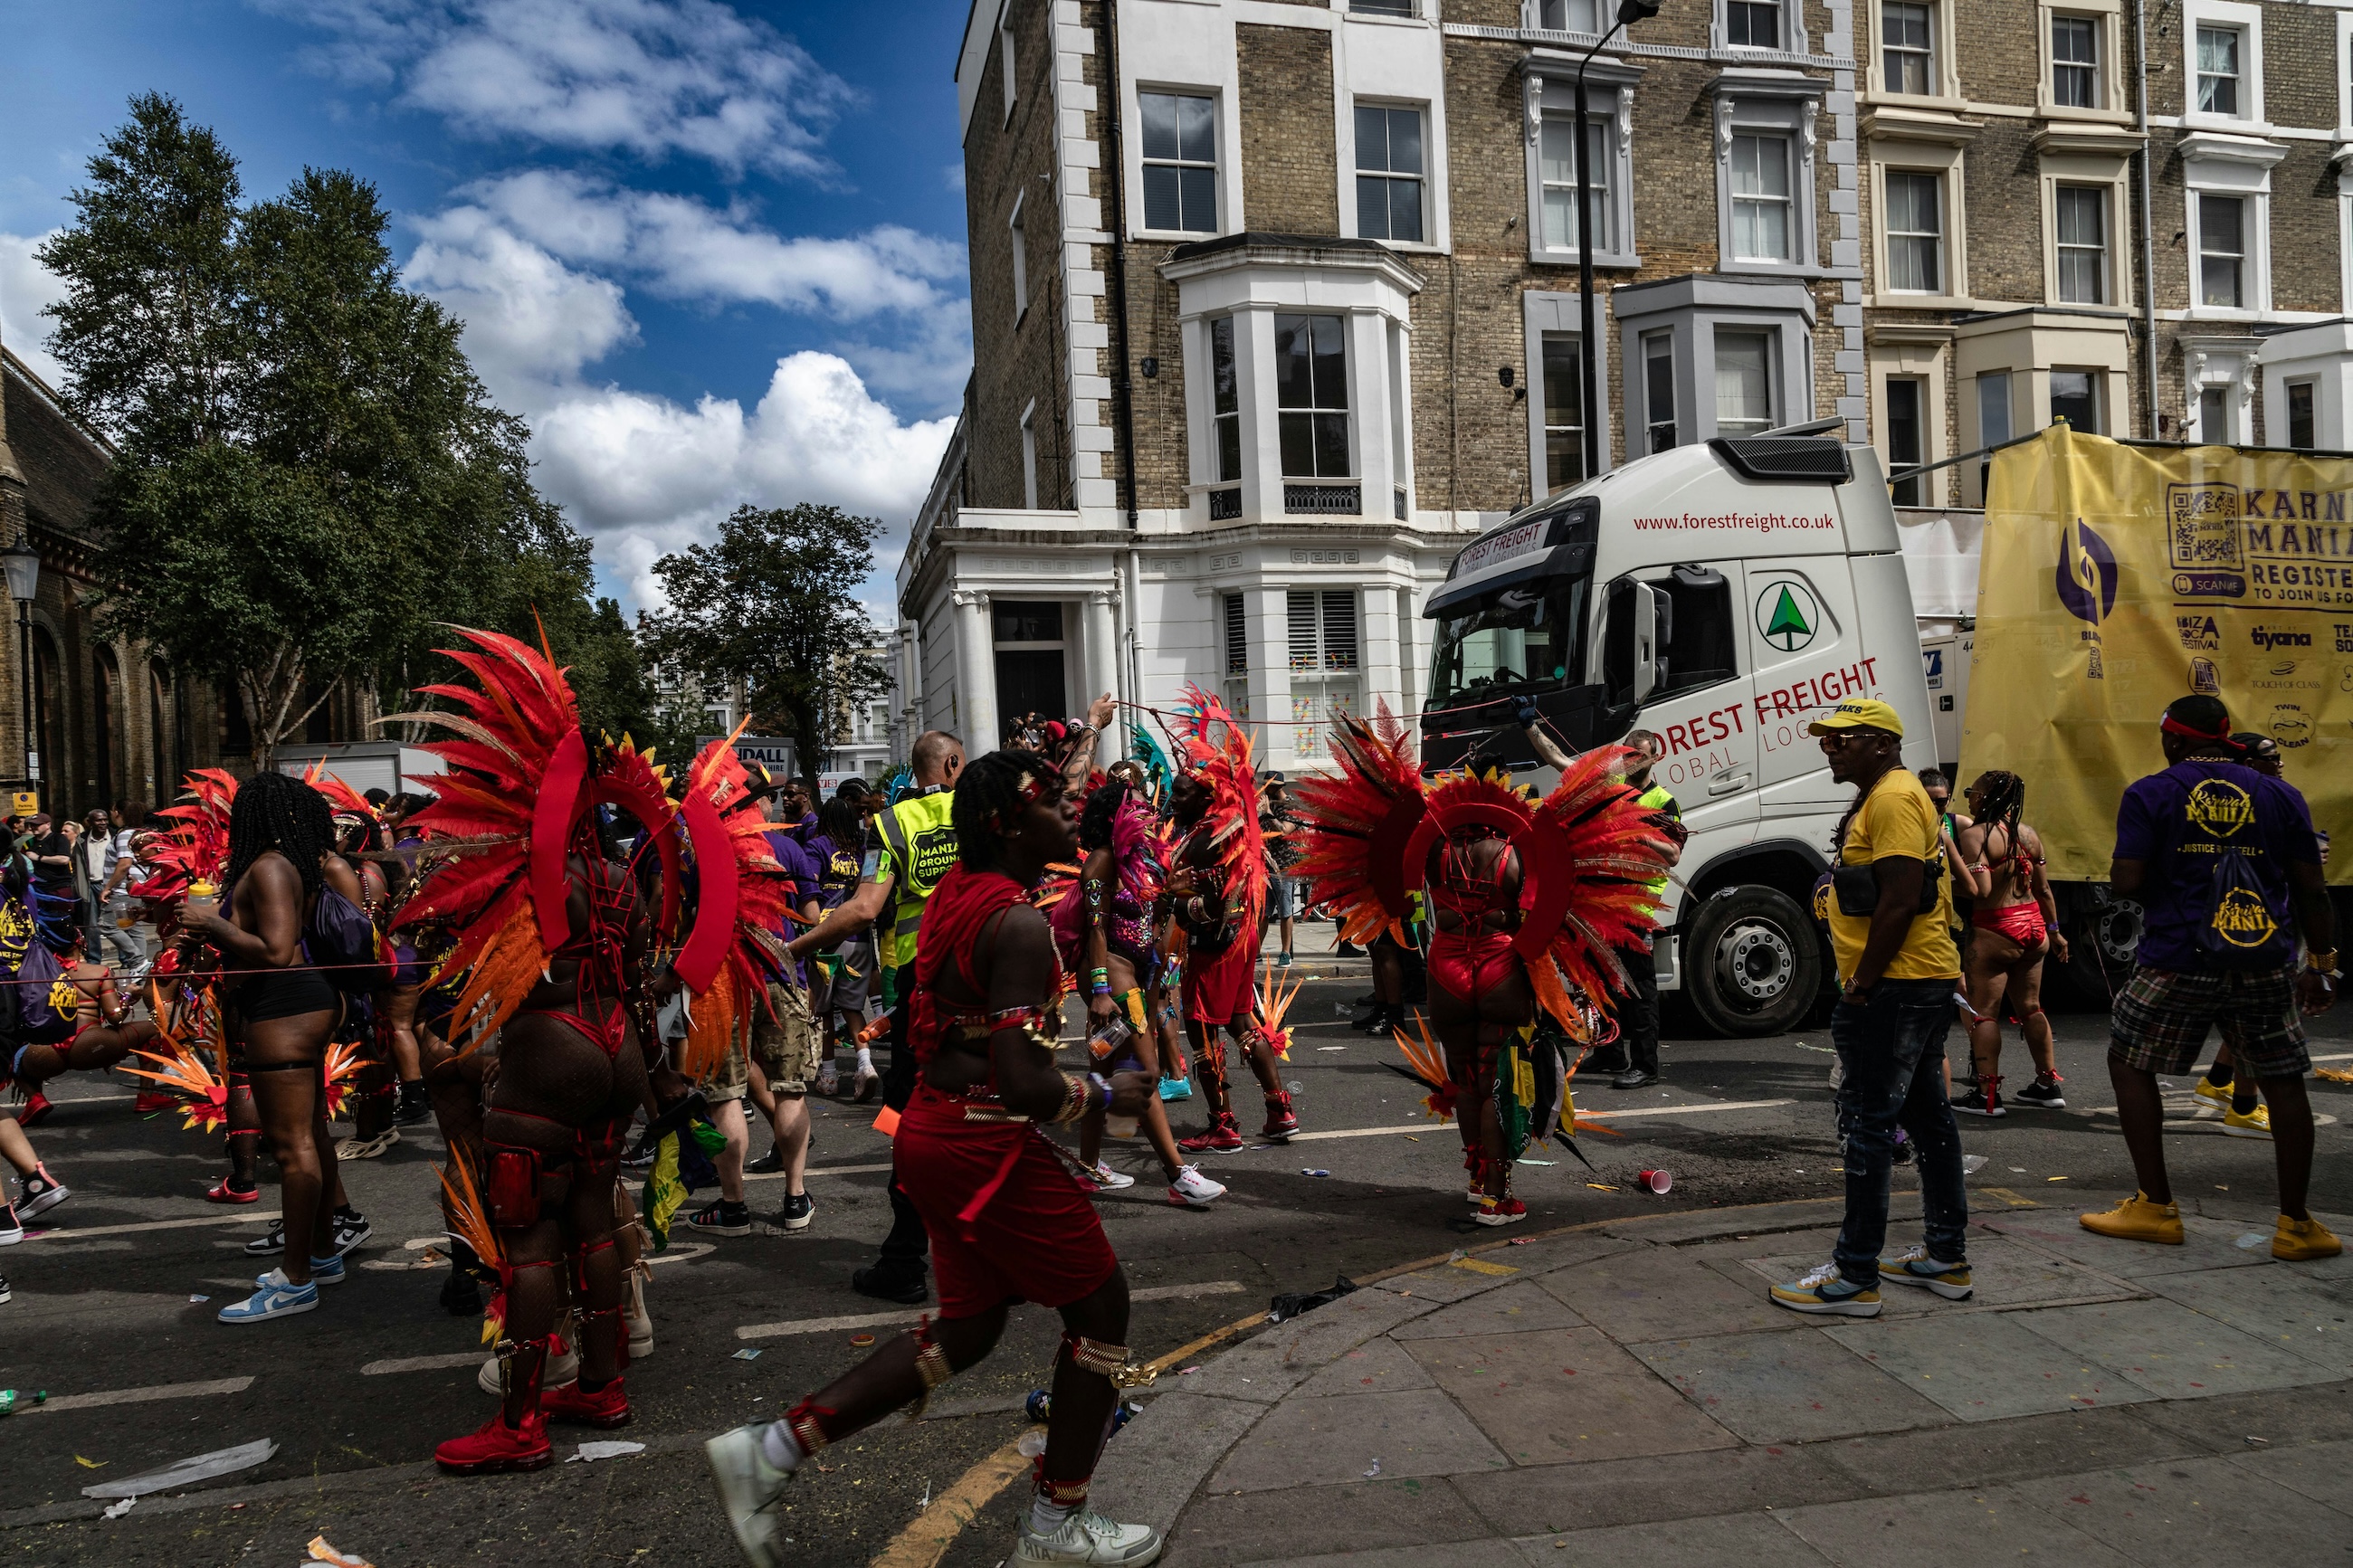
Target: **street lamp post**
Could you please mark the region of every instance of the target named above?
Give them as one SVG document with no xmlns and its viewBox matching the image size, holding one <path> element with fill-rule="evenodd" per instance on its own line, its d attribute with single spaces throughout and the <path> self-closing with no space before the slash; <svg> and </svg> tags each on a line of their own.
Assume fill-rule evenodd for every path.
<svg viewBox="0 0 2353 1568">
<path fill-rule="evenodd" d="M 1592 257 L 1592 224 L 1586 69 L 1595 54 L 1620 30 L 1630 23 L 1657 16 L 1661 0 L 1620 0 L 1613 24 L 1580 58 L 1575 87 L 1575 123 L 1580 300 L 1580 387 L 1585 440 L 1585 479 L 1599 471 L 1594 454 L 1595 432 L 1598 426 L 1604 454 L 1610 436 L 1608 422 L 1600 413 L 1597 356 L 1598 329 Z"/>
<path fill-rule="evenodd" d="M 16 607 L 20 650 L 21 722 L 26 764 L 26 782 L 37 792 L 39 784 L 36 769 L 32 654 L 29 611 L 37 592 L 42 563 L 37 549 L 31 544 L 27 527 L 15 542 L 0 549 L 0 570 L 5 570 L 7 590 Z"/>
</svg>

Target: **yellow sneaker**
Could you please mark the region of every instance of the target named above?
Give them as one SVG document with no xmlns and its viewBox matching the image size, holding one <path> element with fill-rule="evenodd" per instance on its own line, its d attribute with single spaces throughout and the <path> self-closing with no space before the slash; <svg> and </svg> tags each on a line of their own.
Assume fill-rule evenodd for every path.
<svg viewBox="0 0 2353 1568">
<path fill-rule="evenodd" d="M 2194 1083 L 2194 1091 L 2197 1097 L 2227 1107 L 2232 1103 L 2232 1090 L 2229 1085 L 2217 1085 L 2200 1075 Z"/>
<path fill-rule="evenodd" d="M 2295 1221 L 2282 1214 L 2278 1218 L 2272 1244 L 2272 1256 L 2281 1260 L 2300 1261 L 2337 1256 L 2342 1252 L 2341 1240 L 2316 1220 Z"/>
<path fill-rule="evenodd" d="M 2079 1219 L 2085 1229 L 2117 1238 L 2168 1245 L 2183 1245 L 2185 1237 L 2178 1204 L 2157 1205 L 2137 1192 L 2134 1197 L 2121 1201 L 2114 1209 L 2101 1213 L 2082 1215 Z"/>
<path fill-rule="evenodd" d="M 2272 1133 L 2267 1107 L 2258 1103 L 2252 1111 L 2242 1115 L 2234 1110 L 2226 1110 L 2221 1125 L 2225 1135 L 2244 1138 L 2270 1140 Z"/>
</svg>

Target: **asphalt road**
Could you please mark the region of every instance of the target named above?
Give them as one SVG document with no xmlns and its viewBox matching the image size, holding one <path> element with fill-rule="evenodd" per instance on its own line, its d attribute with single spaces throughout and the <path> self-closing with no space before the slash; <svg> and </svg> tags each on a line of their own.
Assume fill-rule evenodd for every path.
<svg viewBox="0 0 2353 1568">
<path fill-rule="evenodd" d="M 589 1564 L 736 1561 L 701 1465 L 700 1439 L 724 1426 L 781 1409 L 865 1353 L 852 1336 L 895 1332 L 890 1324 L 808 1327 L 813 1321 L 887 1311 L 847 1284 L 888 1225 L 883 1142 L 857 1107 L 818 1108 L 811 1230 L 685 1240 L 655 1270 L 656 1351 L 629 1373 L 636 1424 L 616 1434 L 557 1428 L 559 1458 L 583 1438 L 636 1440 L 647 1452 L 513 1478 L 448 1480 L 429 1462 L 434 1442 L 478 1425 L 491 1410 L 469 1364 L 385 1371 L 374 1363 L 473 1353 L 480 1324 L 439 1310 L 440 1268 L 417 1259 L 439 1229 L 429 1136 L 343 1170 L 375 1237 L 313 1315 L 234 1330 L 212 1318 L 259 1268 L 239 1250 L 272 1206 L 229 1215 L 200 1200 L 219 1168 L 216 1141 L 130 1115 L 127 1089 L 70 1078 L 51 1087 L 62 1107 L 33 1140 L 75 1195 L 0 1259 L 16 1298 L 0 1309 L 0 1385 L 64 1396 L 212 1384 L 160 1397 L 19 1412 L 0 1424 L 8 1488 L 0 1514 L 0 1563 L 294 1564 L 314 1535 L 385 1568 L 468 1563 Z M 1211 1160 L 1231 1194 L 1208 1214 L 1168 1207 L 1142 1143 L 1113 1147 L 1139 1184 L 1101 1204 L 1110 1235 L 1139 1294 L 1130 1341 L 1140 1357 L 1156 1356 L 1265 1307 L 1270 1296 L 1443 1251 L 1470 1238 L 1457 1134 L 1419 1119 L 1415 1090 L 1380 1064 L 1396 1051 L 1344 1028 L 1360 979 L 1313 983 L 1293 1012 L 1302 1026 L 1289 1068 L 1308 1139 Z M 1765 1040 L 1670 1040 L 1664 1085 L 1624 1094 L 1589 1082 L 1578 1098 L 1617 1133 L 1583 1136 L 1593 1170 L 1547 1145 L 1519 1173 L 1534 1231 L 1659 1206 L 1704 1207 L 1835 1195 L 1841 1183 L 1829 1111 L 1828 1037 L 1820 1030 Z M 1023 1308 L 992 1360 L 943 1389 L 934 1419 L 890 1422 L 825 1452 L 823 1468 L 793 1491 L 788 1525 L 802 1560 L 822 1565 L 870 1563 L 978 1462 L 1022 1434 L 1019 1396 L 1043 1381 L 1057 1333 L 1051 1315 Z M 2070 1108 L 1963 1123 L 1977 1204 L 2054 1200 L 2065 1184 L 2131 1185 L 2103 1065 L 2105 1016 L 2058 1019 Z M 182 1495 L 149 1496 L 119 1521 L 97 1520 L 80 1488 L 264 1437 L 280 1446 L 264 1465 Z M 2167 1141 L 2178 1186 L 2270 1193 L 2272 1148 L 2185 1120 Z M 2314 1205 L 2353 1212 L 2353 1090 L 2316 1081 L 2321 1129 Z M 1024 1486 L 1015 1483 L 984 1504 L 939 1560 L 986 1568 L 1006 1557 Z M 2353 1060 L 2353 1010 L 2319 1020 L 2315 1054 Z M 1652 1166 L 1673 1173 L 1664 1198 L 1635 1191 L 1631 1173 Z M 782 1187 L 771 1180 L 752 1186 L 754 1212 L 774 1215 Z M 1198 1101 L 1175 1109 L 1180 1131 L 1199 1124 Z"/>
</svg>

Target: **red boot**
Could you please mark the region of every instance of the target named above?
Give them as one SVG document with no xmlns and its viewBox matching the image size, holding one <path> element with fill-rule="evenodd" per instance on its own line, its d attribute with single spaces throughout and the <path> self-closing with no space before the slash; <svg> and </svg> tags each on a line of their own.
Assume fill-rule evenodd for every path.
<svg viewBox="0 0 2353 1568">
<path fill-rule="evenodd" d="M 1266 1123 L 1260 1136 L 1271 1142 L 1285 1142 L 1300 1130 L 1289 1094 L 1284 1094 L 1266 1100 Z"/>
<path fill-rule="evenodd" d="M 633 1418 L 622 1378 L 618 1376 L 593 1394 L 585 1388 L 585 1379 L 543 1392 L 540 1411 L 546 1420 L 610 1429 L 628 1425 Z"/>
<path fill-rule="evenodd" d="M 138 1093 L 134 1101 L 134 1114 L 145 1115 L 173 1109 L 183 1103 L 178 1097 L 160 1090 L 144 1090 Z"/>
<path fill-rule="evenodd" d="M 47 1117 L 54 1109 L 54 1104 L 37 1089 L 29 1092 L 17 1119 L 20 1129 L 33 1127 Z"/>
<path fill-rule="evenodd" d="M 552 1463 L 552 1447 L 546 1435 L 543 1412 L 536 1409 L 527 1414 L 521 1427 L 507 1426 L 502 1410 L 496 1412 L 475 1433 L 438 1444 L 434 1457 L 443 1471 L 456 1476 L 536 1470 Z"/>
</svg>

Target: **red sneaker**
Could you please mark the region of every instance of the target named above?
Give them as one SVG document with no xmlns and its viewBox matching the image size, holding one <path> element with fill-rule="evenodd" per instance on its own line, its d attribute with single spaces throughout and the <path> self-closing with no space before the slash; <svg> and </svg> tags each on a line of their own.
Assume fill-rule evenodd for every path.
<svg viewBox="0 0 2353 1568">
<path fill-rule="evenodd" d="M 1207 1131 L 1194 1137 L 1178 1140 L 1179 1148 L 1191 1152 L 1239 1152 L 1245 1146 L 1230 1113 L 1217 1117 Z"/>
<path fill-rule="evenodd" d="M 53 1110 L 55 1105 L 37 1090 L 33 1090 L 28 1095 L 17 1118 L 19 1128 L 29 1128 L 35 1126 Z"/>
<path fill-rule="evenodd" d="M 171 1110 L 182 1103 L 178 1097 L 161 1091 L 151 1090 L 138 1092 L 134 1101 L 134 1113 L 143 1115 Z"/>
<path fill-rule="evenodd" d="M 1482 1199 L 1479 1211 L 1472 1217 L 1474 1222 L 1482 1226 L 1498 1226 L 1522 1222 L 1525 1219 L 1527 1212 L 1521 1200 L 1509 1196 L 1499 1199 Z"/>
<path fill-rule="evenodd" d="M 1281 1100 L 1267 1100 L 1267 1120 L 1261 1135 L 1263 1139 L 1284 1143 L 1301 1129 L 1287 1096 Z"/>
<path fill-rule="evenodd" d="M 228 1177 L 225 1176 L 206 1193 L 206 1200 L 217 1204 L 239 1205 L 253 1204 L 259 1200 L 259 1186 L 241 1192 L 230 1187 Z"/>
<path fill-rule="evenodd" d="M 501 1412 L 494 1412 L 479 1430 L 469 1436 L 451 1439 L 438 1446 L 434 1458 L 445 1474 L 469 1475 L 534 1470 L 549 1466 L 553 1457 L 543 1412 L 534 1411 L 527 1415 L 521 1427 L 508 1426 Z"/>
<path fill-rule="evenodd" d="M 618 1376 L 592 1394 L 578 1382 L 543 1391 L 540 1409 L 545 1420 L 610 1429 L 630 1424 L 632 1415 L 624 1386 L 625 1379 Z"/>
</svg>

